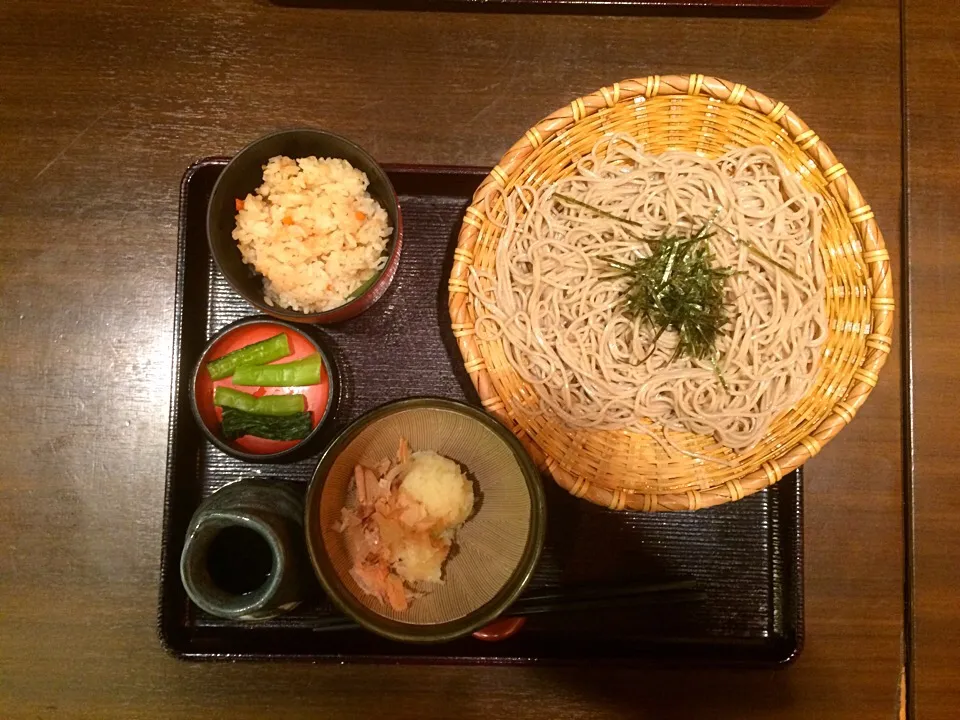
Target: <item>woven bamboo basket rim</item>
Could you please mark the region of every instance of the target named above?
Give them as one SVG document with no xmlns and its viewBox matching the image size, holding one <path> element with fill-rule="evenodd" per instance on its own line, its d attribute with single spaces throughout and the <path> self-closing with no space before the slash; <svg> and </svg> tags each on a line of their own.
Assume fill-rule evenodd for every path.
<svg viewBox="0 0 960 720">
<path fill-rule="evenodd" d="M 739 83 L 699 74 L 629 79 L 577 99 L 539 122 L 508 150 L 478 188 L 463 218 L 448 284 L 450 322 L 467 371 L 484 407 L 512 429 L 539 465 L 571 494 L 614 510 L 651 511 L 694 510 L 741 499 L 771 485 L 815 455 L 852 420 L 874 387 L 891 349 L 895 305 L 889 255 L 873 213 L 846 169 L 824 142 L 789 107 Z M 472 264 L 480 262 L 499 230 L 487 217 L 488 195 L 508 191 L 518 182 L 547 183 L 572 172 L 571 160 L 602 137 L 625 131 L 650 145 L 691 150 L 711 155 L 710 149 L 762 144 L 772 147 L 784 163 L 825 198 L 824 236 L 830 220 L 830 247 L 820 251 L 828 265 L 827 304 L 830 327 L 816 385 L 795 407 L 774 421 L 765 450 L 743 462 L 732 450 L 726 457 L 737 460 L 733 468 L 705 469 L 685 457 L 676 467 L 662 457 L 650 466 L 646 435 L 632 431 L 576 431 L 546 419 L 533 424 L 514 408 L 530 401 L 536 394 L 508 367 L 499 342 L 479 342 L 474 331 L 476 314 L 467 283 Z M 655 470 L 662 487 L 646 488 L 641 477 L 619 484 L 609 477 L 644 463 Z M 690 434 L 708 448 L 711 439 Z"/>
</svg>

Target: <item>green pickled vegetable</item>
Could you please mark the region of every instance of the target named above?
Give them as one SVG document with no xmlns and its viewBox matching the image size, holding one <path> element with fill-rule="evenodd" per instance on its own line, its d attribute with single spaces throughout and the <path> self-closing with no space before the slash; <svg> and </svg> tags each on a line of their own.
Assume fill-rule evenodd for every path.
<svg viewBox="0 0 960 720">
<path fill-rule="evenodd" d="M 245 435 L 250 435 L 266 439 L 277 440 L 299 440 L 304 438 L 312 431 L 312 421 L 310 412 L 297 413 L 292 415 L 274 416 L 253 414 L 231 407 L 224 407 L 222 418 L 222 427 L 224 435 L 228 440 L 234 440 Z"/>
<path fill-rule="evenodd" d="M 218 380 L 232 375 L 238 367 L 247 365 L 256 366 L 271 362 L 288 356 L 291 352 L 286 334 L 281 333 L 266 340 L 249 345 L 227 354 L 208 363 L 207 368 L 212 380 Z"/>
<path fill-rule="evenodd" d="M 286 363 L 267 365 L 242 365 L 236 369 L 233 379 L 234 384 L 247 386 L 283 387 L 315 385 L 320 382 L 322 363 L 320 356 L 316 353 L 298 360 Z"/>
<path fill-rule="evenodd" d="M 252 414 L 278 416 L 300 413 L 306 411 L 306 404 L 304 396 L 300 394 L 280 395 L 266 395 L 259 397 L 228 387 L 216 387 L 214 394 L 214 405 L 238 409 Z"/>
</svg>

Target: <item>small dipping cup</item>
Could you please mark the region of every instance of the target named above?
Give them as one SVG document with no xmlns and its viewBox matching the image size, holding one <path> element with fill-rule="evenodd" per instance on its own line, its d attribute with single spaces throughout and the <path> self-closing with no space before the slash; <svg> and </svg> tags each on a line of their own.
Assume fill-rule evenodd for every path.
<svg viewBox="0 0 960 720">
<path fill-rule="evenodd" d="M 180 562 L 181 579 L 188 595 L 197 606 L 209 614 L 228 619 L 250 621 L 270 618 L 297 606 L 301 598 L 301 574 L 306 565 L 302 545 L 303 499 L 282 481 L 243 479 L 225 486 L 203 501 L 190 521 Z"/>
</svg>

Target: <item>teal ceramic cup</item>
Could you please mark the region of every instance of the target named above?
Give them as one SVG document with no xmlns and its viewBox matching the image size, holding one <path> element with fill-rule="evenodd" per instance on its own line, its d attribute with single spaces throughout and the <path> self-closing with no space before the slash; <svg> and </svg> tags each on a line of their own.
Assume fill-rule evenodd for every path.
<svg viewBox="0 0 960 720">
<path fill-rule="evenodd" d="M 252 621 L 270 618 L 296 607 L 301 598 L 301 579 L 305 561 L 303 549 L 303 500 L 299 493 L 280 481 L 245 479 L 226 485 L 202 502 L 190 521 L 180 562 L 181 579 L 188 595 L 197 606 L 208 613 L 226 619 Z"/>
</svg>

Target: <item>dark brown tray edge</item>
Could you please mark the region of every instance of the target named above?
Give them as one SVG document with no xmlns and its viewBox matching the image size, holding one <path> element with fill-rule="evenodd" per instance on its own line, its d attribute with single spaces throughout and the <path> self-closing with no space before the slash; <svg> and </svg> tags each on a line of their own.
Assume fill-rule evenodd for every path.
<svg viewBox="0 0 960 720">
<path fill-rule="evenodd" d="M 805 644 L 805 586 L 804 563 L 805 558 L 804 545 L 804 501 L 803 497 L 804 475 L 804 467 L 801 466 L 794 471 L 797 477 L 795 486 L 796 532 L 792 539 L 795 545 L 794 550 L 793 561 L 790 566 L 793 581 L 796 585 L 793 595 L 796 601 L 796 606 L 792 608 L 795 626 L 795 635 L 793 640 L 792 647 L 785 647 L 784 653 L 776 663 L 775 667 L 784 668 L 794 663 L 802 652 Z"/>
<path fill-rule="evenodd" d="M 190 182 L 197 171 L 206 166 L 226 163 L 230 158 L 223 156 L 209 156 L 197 160 L 187 168 L 181 180 L 178 208 L 177 263 L 175 293 L 171 397 L 165 477 L 164 512 L 161 540 L 161 563 L 158 586 L 157 632 L 160 643 L 165 652 L 178 659 L 196 661 L 279 661 L 337 662 L 339 656 L 307 653 L 223 653 L 195 651 L 182 646 L 173 635 L 164 611 L 164 594 L 172 572 L 179 576 L 179 558 L 172 558 L 168 538 L 172 515 L 173 470 L 177 447 L 178 401 L 181 390 L 180 377 L 186 258 L 186 210 Z M 613 658 L 591 658 L 591 665 L 668 666 L 714 666 L 777 669 L 790 666 L 804 648 L 805 634 L 804 616 L 803 467 L 796 472 L 794 505 L 796 509 L 793 562 L 789 564 L 791 580 L 795 585 L 792 595 L 797 601 L 790 609 L 795 625 L 795 634 L 792 639 L 786 637 L 768 650 L 772 657 L 751 659 L 699 657 L 654 657 L 656 647 L 675 648 L 677 643 L 650 643 L 647 653 L 626 660 Z M 533 665 L 559 667 L 580 665 L 581 661 L 571 658 L 542 658 L 518 656 L 484 657 L 458 656 L 354 655 L 349 662 L 360 664 L 384 664 L 496 666 Z M 399 164 L 384 164 L 387 173 L 406 173 L 416 176 L 437 173 L 467 176 L 487 174 L 490 169 L 473 166 Z"/>
<path fill-rule="evenodd" d="M 176 266 L 174 320 L 171 369 L 172 376 L 168 422 L 166 465 L 165 470 L 164 510 L 161 534 L 161 564 L 159 576 L 159 588 L 157 630 L 161 647 L 169 654 L 178 658 L 187 658 L 190 654 L 175 644 L 166 625 L 164 609 L 164 592 L 173 563 L 169 557 L 171 553 L 169 540 L 172 511 L 173 471 L 177 446 L 176 435 L 180 389 L 180 353 L 182 342 L 182 323 L 184 299 L 186 251 L 185 234 L 185 213 L 190 181 L 199 168 L 225 158 L 209 157 L 197 160 L 188 167 L 181 180 L 178 206 L 177 262 Z"/>
<path fill-rule="evenodd" d="M 718 3 L 714 0 L 568 0 L 484 0 L 471 3 L 453 0 L 406 0 L 402 2 L 387 0 L 269 0 L 275 5 L 294 8 L 343 10 L 432 11 L 461 13 L 619 16 L 726 17 L 780 19 L 809 19 L 821 16 L 835 4 L 838 0 L 804 0 L 800 3 L 787 0 L 728 0 Z"/>
</svg>

